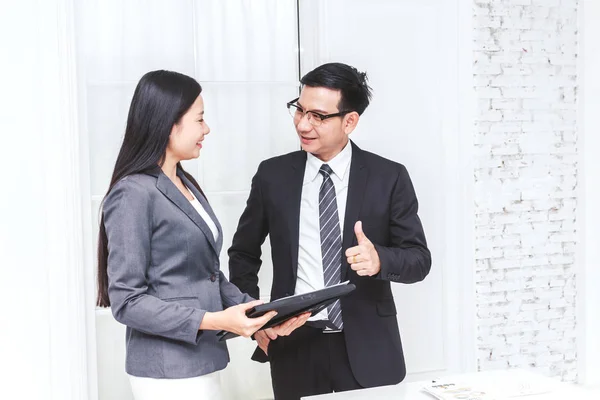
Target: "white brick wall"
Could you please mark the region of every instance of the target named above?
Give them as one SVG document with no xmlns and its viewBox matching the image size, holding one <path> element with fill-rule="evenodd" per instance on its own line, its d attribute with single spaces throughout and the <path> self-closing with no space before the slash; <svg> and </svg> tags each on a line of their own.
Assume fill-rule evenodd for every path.
<svg viewBox="0 0 600 400">
<path fill-rule="evenodd" d="M 479 366 L 481 370 L 511 367 L 532 368 L 549 376 L 559 376 L 568 381 L 576 380 L 575 283 L 574 253 L 575 249 L 575 189 L 577 181 L 576 78 L 577 44 L 577 0 L 474 0 L 474 83 L 478 100 L 475 140 L 476 148 L 476 264 Z"/>
</svg>

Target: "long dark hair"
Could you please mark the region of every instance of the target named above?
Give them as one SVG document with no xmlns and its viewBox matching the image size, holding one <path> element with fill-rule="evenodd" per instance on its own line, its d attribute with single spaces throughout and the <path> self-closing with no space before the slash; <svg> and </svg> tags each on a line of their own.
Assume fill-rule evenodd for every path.
<svg viewBox="0 0 600 400">
<path fill-rule="evenodd" d="M 130 106 L 124 138 L 114 168 L 107 195 L 118 181 L 127 176 L 152 170 L 162 165 L 172 128 L 190 108 L 202 91 L 201 85 L 192 78 L 182 74 L 170 71 L 160 70 L 149 72 L 142 77 L 135 90 Z M 98 245 L 98 282 L 97 305 L 101 307 L 109 307 L 107 263 L 108 253 L 108 242 L 103 215 L 101 214 Z M 201 190 L 195 179 L 178 164 L 177 166 L 200 192 Z"/>
</svg>

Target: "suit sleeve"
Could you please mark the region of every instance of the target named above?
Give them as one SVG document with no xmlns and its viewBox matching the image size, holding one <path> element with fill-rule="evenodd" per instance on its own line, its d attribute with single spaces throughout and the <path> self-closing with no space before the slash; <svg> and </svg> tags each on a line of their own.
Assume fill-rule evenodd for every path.
<svg viewBox="0 0 600 400">
<path fill-rule="evenodd" d="M 261 170 L 263 165 L 262 162 L 253 178 L 250 192 L 245 209 L 240 218 L 237 230 L 233 237 L 232 246 L 228 249 L 229 263 L 230 281 L 238 287 L 242 292 L 247 294 L 256 299 L 260 297 L 258 282 L 258 273 L 262 264 L 261 257 L 262 252 L 261 247 L 268 233 L 268 219 L 265 210 L 265 206 L 262 193 L 261 180 Z"/>
<path fill-rule="evenodd" d="M 418 208 L 418 201 L 411 181 L 406 168 L 402 166 L 396 181 L 392 194 L 390 206 L 390 219 L 389 223 L 390 235 L 389 246 L 382 246 L 374 244 L 380 258 L 381 268 L 378 278 L 395 282 L 406 283 L 413 283 L 421 281 L 428 275 L 431 265 L 431 255 L 428 249 L 425 236 L 421 222 L 417 214 Z"/>
<path fill-rule="evenodd" d="M 241 292 L 238 287 L 231 283 L 225 276 L 222 271 L 219 271 L 220 277 L 220 289 L 223 306 L 225 308 L 248 302 L 256 300 L 247 294 Z"/>
<path fill-rule="evenodd" d="M 199 328 L 206 311 L 204 311 L 175 302 L 168 302 L 148 294 L 147 271 L 150 265 L 150 258 L 152 227 L 152 214 L 149 195 L 141 185 L 126 179 L 116 184 L 105 200 L 103 208 L 104 222 L 108 240 L 108 292 L 112 312 L 116 320 L 132 328 L 142 332 L 192 344 L 197 344 L 200 334 Z"/>
</svg>

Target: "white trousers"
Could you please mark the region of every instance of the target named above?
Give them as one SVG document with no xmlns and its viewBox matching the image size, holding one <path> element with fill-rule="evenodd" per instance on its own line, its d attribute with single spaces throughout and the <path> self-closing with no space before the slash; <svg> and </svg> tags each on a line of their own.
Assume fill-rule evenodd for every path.
<svg viewBox="0 0 600 400">
<path fill-rule="evenodd" d="M 201 400 L 222 400 L 219 371 L 209 374 L 197 377 L 178 379 L 159 379 L 143 377 L 137 377 L 129 375 L 129 379 L 134 398 L 136 400 L 174 400 L 178 399 Z"/>
</svg>

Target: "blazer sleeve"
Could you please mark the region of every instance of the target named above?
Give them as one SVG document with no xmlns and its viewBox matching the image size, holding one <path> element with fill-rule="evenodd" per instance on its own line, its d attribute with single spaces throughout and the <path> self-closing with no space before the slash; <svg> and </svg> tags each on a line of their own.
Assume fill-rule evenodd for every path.
<svg viewBox="0 0 600 400">
<path fill-rule="evenodd" d="M 265 206 L 262 193 L 261 180 L 261 171 L 263 164 L 262 162 L 253 178 L 249 197 L 247 201 L 246 207 L 240 218 L 237 229 L 233 237 L 232 246 L 228 249 L 229 261 L 230 282 L 234 284 L 243 292 L 248 294 L 257 300 L 260 296 L 258 282 L 258 273 L 262 264 L 261 257 L 262 252 L 261 247 L 268 233 L 268 219 L 265 210 Z"/>
<path fill-rule="evenodd" d="M 225 308 L 237 305 L 243 303 L 252 302 L 250 301 L 256 300 L 247 294 L 241 292 L 237 286 L 228 281 L 222 271 L 219 271 L 220 277 L 220 289 L 223 306 Z"/>
<path fill-rule="evenodd" d="M 431 255 L 428 249 L 425 236 L 421 222 L 417 214 L 418 208 L 418 201 L 409 175 L 405 167 L 401 166 L 392 194 L 390 206 L 390 219 L 389 223 L 390 239 L 388 246 L 375 245 L 381 264 L 381 270 L 377 278 L 402 283 L 413 283 L 421 281 L 428 275 L 431 265 Z"/>
<path fill-rule="evenodd" d="M 150 196 L 143 186 L 127 178 L 116 184 L 105 199 L 103 210 L 105 228 L 108 239 L 108 292 L 112 312 L 116 320 L 132 328 L 142 332 L 192 344 L 197 344 L 200 336 L 199 328 L 206 311 L 182 305 L 176 302 L 168 302 L 148 294 L 147 271 L 150 265 L 151 239 L 153 229 Z"/>
</svg>

